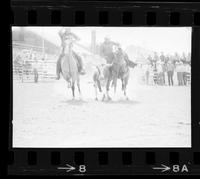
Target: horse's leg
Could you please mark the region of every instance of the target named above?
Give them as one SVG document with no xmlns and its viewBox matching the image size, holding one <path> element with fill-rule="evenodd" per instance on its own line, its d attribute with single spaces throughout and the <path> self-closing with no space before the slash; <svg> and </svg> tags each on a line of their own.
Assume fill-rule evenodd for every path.
<svg viewBox="0 0 200 179">
<path fill-rule="evenodd" d="M 71 86 L 73 99 L 75 98 L 75 83 L 73 81 Z"/>
<path fill-rule="evenodd" d="M 98 100 L 98 93 L 97 89 L 97 85 L 96 82 L 97 84 L 96 80 L 94 83 L 95 95 L 95 100 Z"/>
<path fill-rule="evenodd" d="M 126 92 L 128 81 L 128 77 L 127 77 L 123 80 L 124 82 L 124 90 L 123 88 L 124 92 L 124 95 L 126 100 L 130 100 L 129 99 L 127 95 L 127 92 Z"/>
<path fill-rule="evenodd" d="M 125 84 L 125 79 L 121 78 L 122 86 L 122 92 L 124 97 L 126 97 Z"/>
<path fill-rule="evenodd" d="M 122 92 L 124 89 L 124 85 L 123 78 L 121 78 L 122 86 L 121 90 L 122 88 Z"/>
<path fill-rule="evenodd" d="M 117 77 L 114 77 L 113 81 L 113 85 L 114 89 L 113 88 L 114 92 L 113 90 L 114 94 L 113 99 L 116 100 L 116 95 L 117 81 Z"/>
<path fill-rule="evenodd" d="M 71 88 L 72 85 L 70 79 L 68 82 L 68 88 Z"/>
<path fill-rule="evenodd" d="M 82 97 L 80 86 L 80 79 L 77 80 L 77 85 L 79 93 L 79 97 L 81 101 Z"/>
<path fill-rule="evenodd" d="M 109 95 L 109 91 L 110 83 L 112 78 L 110 77 L 108 77 L 106 85 L 106 91 L 107 99 L 110 100 L 111 100 L 111 97 Z"/>
<path fill-rule="evenodd" d="M 114 95 L 116 93 L 117 81 L 117 77 L 115 77 L 113 81 L 114 85 Z"/>
</svg>

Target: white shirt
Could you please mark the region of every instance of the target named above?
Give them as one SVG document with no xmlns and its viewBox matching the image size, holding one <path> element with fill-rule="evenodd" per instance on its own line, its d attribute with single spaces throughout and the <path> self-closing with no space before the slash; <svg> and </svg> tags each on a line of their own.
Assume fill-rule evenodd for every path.
<svg viewBox="0 0 200 179">
<path fill-rule="evenodd" d="M 186 64 L 188 65 L 184 65 L 184 72 L 186 72 L 191 73 L 191 69 L 190 65 Z"/>
<path fill-rule="evenodd" d="M 162 66 L 163 65 L 159 64 L 157 66 L 157 71 L 158 73 L 162 72 Z"/>
</svg>

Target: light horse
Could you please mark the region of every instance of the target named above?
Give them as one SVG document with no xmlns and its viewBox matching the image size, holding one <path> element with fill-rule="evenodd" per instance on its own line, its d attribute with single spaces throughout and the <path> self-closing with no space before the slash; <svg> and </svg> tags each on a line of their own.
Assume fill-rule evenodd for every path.
<svg viewBox="0 0 200 179">
<path fill-rule="evenodd" d="M 65 51 L 64 55 L 61 60 L 61 71 L 63 78 L 68 82 L 70 89 L 71 87 L 73 99 L 75 99 L 75 82 L 77 85 L 80 97 L 81 100 L 80 78 L 78 70 L 78 66 L 77 61 L 74 56 L 73 53 L 72 49 L 73 43 L 71 40 L 67 40 L 65 45 Z"/>
<path fill-rule="evenodd" d="M 108 64 L 102 64 L 98 66 L 97 65 L 93 75 L 93 79 L 95 91 L 95 100 L 98 100 L 98 89 L 99 91 L 99 92 L 103 92 L 102 101 L 104 101 L 107 97 L 107 100 L 111 100 L 111 98 L 109 94 L 109 89 L 110 83 L 112 79 L 111 66 Z"/>
</svg>

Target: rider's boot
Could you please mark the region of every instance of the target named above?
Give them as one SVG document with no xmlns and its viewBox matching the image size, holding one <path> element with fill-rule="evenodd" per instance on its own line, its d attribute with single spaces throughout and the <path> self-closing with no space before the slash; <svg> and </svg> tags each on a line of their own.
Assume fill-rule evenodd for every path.
<svg viewBox="0 0 200 179">
<path fill-rule="evenodd" d="M 84 67 L 83 68 L 83 63 L 81 57 L 74 52 L 75 53 L 73 53 L 75 58 L 76 58 L 78 65 L 78 70 L 81 75 L 84 75 L 86 73 Z"/>
<path fill-rule="evenodd" d="M 60 79 L 61 67 L 61 59 L 63 56 L 63 54 L 61 54 L 57 62 L 56 69 L 56 76 L 57 74 L 56 80 L 59 80 Z"/>
<path fill-rule="evenodd" d="M 84 68 L 83 65 L 78 62 L 79 63 L 78 66 L 78 72 L 82 75 L 84 75 L 86 73 Z"/>
</svg>

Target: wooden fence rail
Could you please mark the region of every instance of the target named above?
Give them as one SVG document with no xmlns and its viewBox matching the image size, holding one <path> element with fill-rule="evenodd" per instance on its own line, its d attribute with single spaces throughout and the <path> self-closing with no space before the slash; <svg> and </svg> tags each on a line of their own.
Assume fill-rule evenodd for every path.
<svg viewBox="0 0 200 179">
<path fill-rule="evenodd" d="M 26 61 L 22 64 L 17 64 L 13 63 L 13 80 L 20 82 L 40 82 L 52 80 L 55 80 L 56 76 L 56 62 L 54 61 L 46 61 L 38 60 L 37 63 L 34 61 L 28 60 L 30 61 Z M 37 75 L 38 77 L 35 76 Z M 38 79 L 35 79 L 36 78 Z"/>
</svg>

